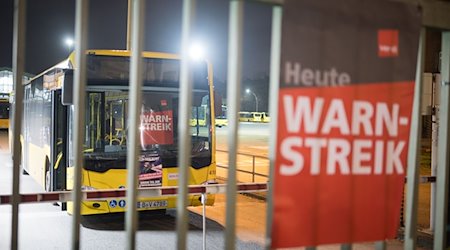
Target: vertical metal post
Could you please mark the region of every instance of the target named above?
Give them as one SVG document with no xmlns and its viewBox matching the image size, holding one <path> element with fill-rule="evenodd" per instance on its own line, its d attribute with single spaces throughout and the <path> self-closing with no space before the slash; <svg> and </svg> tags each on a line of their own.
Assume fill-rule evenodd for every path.
<svg viewBox="0 0 450 250">
<path fill-rule="evenodd" d="M 192 76 L 190 68 L 189 48 L 191 39 L 190 37 L 195 13 L 195 0 L 183 0 L 182 21 L 181 59 L 180 68 L 180 90 L 179 113 L 178 128 L 179 142 L 178 165 L 178 187 L 177 210 L 177 249 L 186 249 L 187 234 L 188 228 L 188 211 L 187 209 L 188 193 L 189 168 L 191 164 L 191 132 L 189 124 L 192 102 Z"/>
<path fill-rule="evenodd" d="M 255 156 L 252 156 L 252 181 L 254 184 L 255 180 Z"/>
<path fill-rule="evenodd" d="M 203 240 L 203 250 L 206 250 L 206 194 L 204 193 L 203 192 L 201 196 L 202 210 L 202 222 Z"/>
<path fill-rule="evenodd" d="M 420 111 L 422 91 L 422 84 L 423 80 L 422 76 L 424 69 L 425 47 L 425 38 L 426 32 L 425 28 L 421 28 L 417 61 L 416 73 L 414 97 L 412 117 L 411 120 L 411 128 L 409 142 L 407 182 L 406 216 L 404 249 L 416 249 L 417 219 L 417 215 L 419 175 L 420 160 L 419 159 L 420 155 L 421 121 L 421 115 Z"/>
<path fill-rule="evenodd" d="M 131 1 L 133 0 L 127 0 L 127 28 L 126 45 L 126 50 L 130 50 L 130 46 L 131 28 L 131 11 L 132 13 L 131 6 Z"/>
<path fill-rule="evenodd" d="M 225 249 L 231 250 L 236 248 L 235 247 L 236 204 L 237 192 L 236 183 L 236 163 L 237 159 L 238 133 L 238 114 L 240 106 L 241 86 L 242 54 L 242 31 L 244 2 L 240 0 L 231 0 L 229 10 L 229 27 L 228 50 L 227 90 L 229 122 L 228 140 L 228 164 L 229 164 L 227 185 L 226 192 L 226 220 L 225 243 Z"/>
<path fill-rule="evenodd" d="M 449 111 L 450 107 L 450 32 L 442 32 L 442 42 L 441 83 L 442 81 L 441 89 L 440 120 L 438 147 L 438 163 L 436 189 L 436 210 L 434 250 L 446 249 L 448 226 L 448 208 L 449 168 L 449 152 L 450 148 L 449 141 L 450 134 L 449 130 L 450 123 L 449 119 L 450 119 Z"/>
<path fill-rule="evenodd" d="M 144 22 L 145 0 L 132 0 L 131 6 L 132 10 L 131 35 L 131 56 L 130 61 L 129 104 L 128 111 L 129 117 L 128 122 L 129 132 L 127 146 L 127 202 L 126 221 L 127 249 L 131 250 L 135 250 L 135 242 L 137 227 L 137 205 L 138 169 L 138 155 L 140 151 L 139 144 L 138 125 L 141 112 L 142 99 L 142 95 L 141 91 L 143 83 L 142 64 L 142 50 L 144 42 Z"/>
<path fill-rule="evenodd" d="M 80 240 L 81 198 L 81 187 L 82 169 L 84 161 L 83 150 L 83 143 L 85 136 L 85 102 L 86 70 L 86 57 L 87 39 L 88 17 L 88 10 L 89 0 L 77 0 L 76 3 L 75 26 L 75 59 L 76 67 L 74 71 L 74 104 L 75 108 L 74 121 L 74 157 L 75 163 L 74 184 L 72 192 L 73 203 L 72 236 L 72 249 L 76 250 L 80 248 Z"/>
<path fill-rule="evenodd" d="M 12 57 L 13 64 L 14 96 L 15 100 L 14 105 L 14 111 L 13 122 L 14 126 L 13 131 L 13 138 L 12 142 L 13 162 L 12 200 L 11 249 L 18 249 L 18 223 L 20 196 L 20 173 L 21 153 L 20 134 L 22 125 L 23 103 L 23 84 L 22 84 L 24 72 L 25 50 L 25 28 L 26 0 L 14 0 L 14 18 L 13 51 L 13 59 Z"/>
<path fill-rule="evenodd" d="M 278 105 L 280 73 L 281 42 L 282 22 L 282 6 L 274 6 L 272 9 L 272 26 L 271 28 L 272 32 L 271 39 L 270 72 L 269 111 L 271 118 L 270 126 L 269 149 L 269 174 L 267 202 L 266 236 L 266 244 L 265 249 L 271 249 L 271 236 L 272 230 L 273 208 L 273 195 L 274 179 L 276 163 L 276 152 L 278 113 Z"/>
<path fill-rule="evenodd" d="M 431 153 L 431 176 L 436 176 L 437 167 L 437 163 L 438 137 L 439 121 L 437 107 L 433 104 L 432 118 Z M 435 218 L 436 196 L 436 182 L 432 182 L 430 190 L 430 231 L 434 232 L 435 226 Z M 433 90 L 432 95 L 436 94 Z"/>
</svg>

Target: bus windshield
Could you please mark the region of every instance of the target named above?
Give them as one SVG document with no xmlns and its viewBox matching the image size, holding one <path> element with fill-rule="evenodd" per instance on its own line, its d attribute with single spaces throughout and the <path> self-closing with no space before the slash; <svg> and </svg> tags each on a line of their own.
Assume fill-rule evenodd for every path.
<svg viewBox="0 0 450 250">
<path fill-rule="evenodd" d="M 95 171 L 103 172 L 112 168 L 126 168 L 126 162 L 128 125 L 128 91 L 107 91 L 105 92 L 88 92 L 86 99 L 86 109 L 85 138 L 84 142 L 86 159 L 85 168 Z M 159 155 L 163 167 L 176 167 L 178 150 L 178 107 L 179 93 L 175 91 L 170 92 L 152 91 L 143 92 L 139 126 L 139 144 L 141 151 L 141 155 Z M 191 126 L 192 152 L 192 167 L 200 168 L 211 164 L 211 133 L 209 128 L 211 124 L 210 118 L 205 120 L 205 116 L 198 116 L 203 122 L 201 127 L 197 121 L 197 126 Z M 193 106 L 191 110 L 205 109 L 205 105 Z M 206 97 L 208 92 L 203 93 Z"/>
</svg>

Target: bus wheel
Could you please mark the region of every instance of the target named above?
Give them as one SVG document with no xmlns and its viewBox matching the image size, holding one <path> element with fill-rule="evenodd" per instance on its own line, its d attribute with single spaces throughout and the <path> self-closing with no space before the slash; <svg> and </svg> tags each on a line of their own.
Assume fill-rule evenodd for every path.
<svg viewBox="0 0 450 250">
<path fill-rule="evenodd" d="M 45 191 L 49 192 L 51 191 L 50 182 L 51 182 L 50 177 L 50 171 L 46 171 L 45 180 Z"/>
<path fill-rule="evenodd" d="M 21 165 L 20 163 L 22 170 L 22 174 L 25 175 L 29 175 L 29 174 L 25 169 L 24 167 L 25 163 L 24 159 L 24 155 L 22 152 L 21 161 Z"/>
</svg>

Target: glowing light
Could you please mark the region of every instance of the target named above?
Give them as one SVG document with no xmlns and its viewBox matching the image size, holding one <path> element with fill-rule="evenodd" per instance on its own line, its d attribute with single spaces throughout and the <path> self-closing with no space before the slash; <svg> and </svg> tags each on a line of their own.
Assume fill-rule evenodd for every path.
<svg viewBox="0 0 450 250">
<path fill-rule="evenodd" d="M 205 50 L 203 45 L 199 43 L 196 43 L 192 45 L 190 49 L 189 54 L 191 58 L 192 59 L 196 61 L 202 60 L 205 59 Z"/>
<path fill-rule="evenodd" d="M 74 40 L 71 38 L 67 38 L 65 39 L 65 43 L 70 49 L 74 44 Z"/>
</svg>

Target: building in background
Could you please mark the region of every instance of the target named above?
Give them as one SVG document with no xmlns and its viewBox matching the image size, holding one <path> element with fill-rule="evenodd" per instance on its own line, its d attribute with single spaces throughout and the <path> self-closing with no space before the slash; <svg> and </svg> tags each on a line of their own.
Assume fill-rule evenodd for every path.
<svg viewBox="0 0 450 250">
<path fill-rule="evenodd" d="M 11 68 L 1 67 L 0 68 L 0 93 L 6 93 L 8 94 L 12 92 L 13 90 L 13 73 Z M 26 82 L 30 80 L 33 76 L 32 74 L 25 73 L 23 79 Z"/>
</svg>

